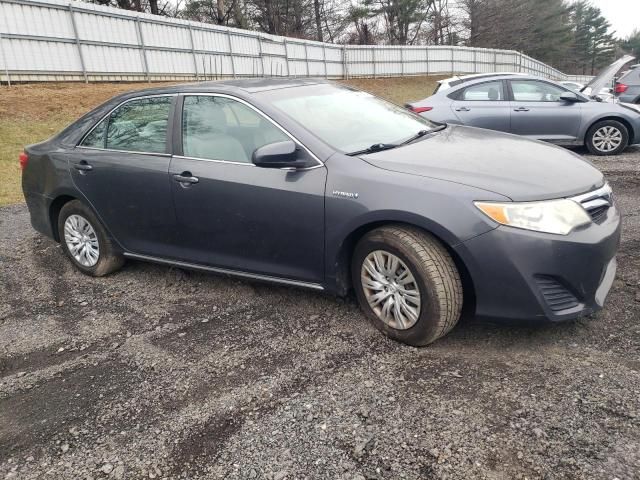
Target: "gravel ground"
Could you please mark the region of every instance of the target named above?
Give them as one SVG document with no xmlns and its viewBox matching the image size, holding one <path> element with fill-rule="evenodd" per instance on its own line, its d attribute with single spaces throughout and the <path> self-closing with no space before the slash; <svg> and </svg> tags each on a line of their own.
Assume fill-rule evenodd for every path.
<svg viewBox="0 0 640 480">
<path fill-rule="evenodd" d="M 592 159 L 609 177 L 625 217 L 618 274 L 604 312 L 575 322 L 533 328 L 464 321 L 449 335 L 428 348 L 416 349 L 387 340 L 369 325 L 352 299 L 343 300 L 312 292 L 248 282 L 134 262 L 110 278 L 92 279 L 75 272 L 56 244 L 31 230 L 25 205 L 0 208 L 0 478 L 113 479 L 165 478 L 292 479 L 638 479 L 640 473 L 640 147 L 613 159 Z"/>
</svg>

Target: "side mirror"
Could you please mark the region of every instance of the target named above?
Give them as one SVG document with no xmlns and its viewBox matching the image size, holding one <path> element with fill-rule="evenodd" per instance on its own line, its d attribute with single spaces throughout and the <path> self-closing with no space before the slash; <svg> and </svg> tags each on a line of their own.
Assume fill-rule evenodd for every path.
<svg viewBox="0 0 640 480">
<path fill-rule="evenodd" d="M 301 168 L 305 168 L 313 165 L 308 156 L 302 149 L 297 146 L 295 142 L 288 140 L 286 141 L 278 142 L 265 145 L 255 150 L 252 156 L 252 161 L 256 166 L 264 168 L 289 168 L 294 169 Z"/>
<path fill-rule="evenodd" d="M 559 97 L 560 100 L 565 102 L 570 103 L 582 102 L 582 100 L 576 93 L 572 92 L 563 92 Z"/>
</svg>

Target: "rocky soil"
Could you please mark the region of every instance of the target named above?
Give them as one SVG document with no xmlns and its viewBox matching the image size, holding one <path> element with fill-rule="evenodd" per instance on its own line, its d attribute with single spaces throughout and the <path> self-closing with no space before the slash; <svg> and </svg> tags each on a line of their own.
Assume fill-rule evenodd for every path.
<svg viewBox="0 0 640 480">
<path fill-rule="evenodd" d="M 180 478 L 199 479 L 609 479 L 640 479 L 640 147 L 614 159 L 592 159 L 609 177 L 625 219 L 618 274 L 605 310 L 590 318 L 564 324 L 522 327 L 467 321 L 429 348 L 415 349 L 388 340 L 371 327 L 353 302 L 317 293 L 190 272 L 130 261 L 120 273 L 94 280 L 75 271 L 56 244 L 31 230 L 25 205 L 0 208 L 0 478 L 102 479 Z"/>
</svg>

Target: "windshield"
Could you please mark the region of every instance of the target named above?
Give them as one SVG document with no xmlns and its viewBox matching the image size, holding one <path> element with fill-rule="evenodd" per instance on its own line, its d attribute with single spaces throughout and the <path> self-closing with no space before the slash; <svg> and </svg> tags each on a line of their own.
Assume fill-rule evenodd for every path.
<svg viewBox="0 0 640 480">
<path fill-rule="evenodd" d="M 271 104 L 299 123 L 331 146 L 346 153 L 361 151 L 377 144 L 396 144 L 407 140 L 421 131 L 435 129 L 437 125 L 402 108 L 367 93 L 336 85 L 322 84 L 267 91 L 259 94 L 269 99 Z"/>
</svg>

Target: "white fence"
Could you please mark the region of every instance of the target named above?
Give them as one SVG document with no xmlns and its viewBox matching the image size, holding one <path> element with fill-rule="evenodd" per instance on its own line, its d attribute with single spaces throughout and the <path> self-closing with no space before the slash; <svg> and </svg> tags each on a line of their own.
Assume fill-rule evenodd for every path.
<svg viewBox="0 0 640 480">
<path fill-rule="evenodd" d="M 341 78 L 511 71 L 530 73 L 556 79 L 568 79 L 567 75 L 543 63 L 516 51 L 444 46 L 346 46 L 289 38 L 189 21 L 167 18 L 84 3 L 61 0 L 0 0 L 0 82 L 81 80 L 88 81 L 182 80 L 266 76 L 281 76 Z"/>
</svg>

